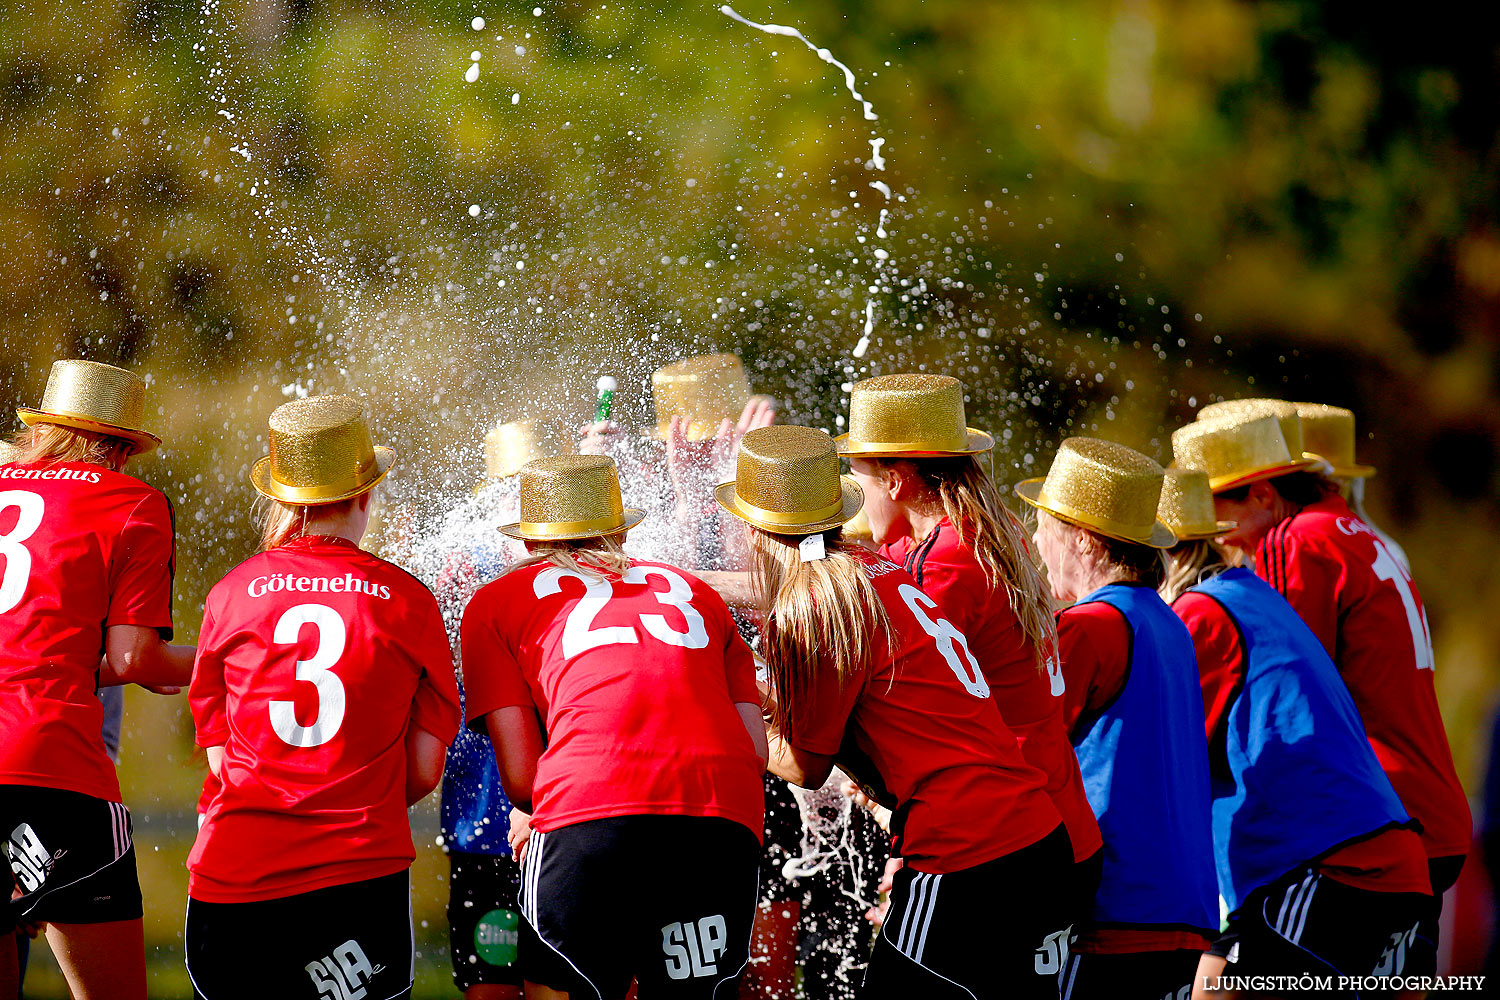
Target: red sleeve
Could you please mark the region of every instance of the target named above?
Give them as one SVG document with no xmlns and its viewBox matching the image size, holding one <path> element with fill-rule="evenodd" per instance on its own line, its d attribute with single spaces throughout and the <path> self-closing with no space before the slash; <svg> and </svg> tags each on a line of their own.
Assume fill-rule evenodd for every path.
<svg viewBox="0 0 1500 1000">
<path fill-rule="evenodd" d="M 503 634 L 499 610 L 502 605 L 502 589 L 508 588 L 515 578 L 504 577 L 479 591 L 463 613 L 460 634 L 467 720 L 473 730 L 484 731 L 483 716 L 502 707 L 520 706 L 537 708 L 507 635 Z"/>
<path fill-rule="evenodd" d="M 226 710 L 226 690 L 223 673 L 223 664 L 215 647 L 217 642 L 213 610 L 214 592 L 210 593 L 205 603 L 203 623 L 199 633 L 193 671 L 189 689 L 189 701 L 195 729 L 195 743 L 201 747 L 222 746 L 228 739 L 229 731 Z"/>
<path fill-rule="evenodd" d="M 1064 720 L 1071 737 L 1081 718 L 1100 711 L 1119 695 L 1127 679 L 1129 666 L 1130 629 L 1122 613 L 1109 604 L 1097 601 L 1067 608 L 1058 615 L 1058 639 L 1060 660 L 1066 686 L 1064 697 Z"/>
<path fill-rule="evenodd" d="M 445 744 L 452 744 L 462 722 L 458 687 L 446 630 L 436 601 L 424 589 L 416 594 L 417 606 L 411 628 L 413 642 L 406 647 L 414 652 L 421 674 L 413 700 L 410 719 L 412 723 L 441 740 Z"/>
<path fill-rule="evenodd" d="M 730 698 L 733 702 L 760 705 L 762 700 L 756 681 L 756 669 L 753 653 L 731 621 L 724 656 L 726 676 Z"/>
<path fill-rule="evenodd" d="M 112 560 L 110 606 L 105 625 L 134 625 L 158 629 L 169 639 L 172 631 L 171 610 L 172 585 L 175 567 L 173 518 L 169 503 L 163 494 L 153 489 L 143 496 L 125 522 Z"/>
<path fill-rule="evenodd" d="M 843 744 L 848 720 L 860 696 L 863 685 L 862 681 L 849 681 L 840 689 L 835 671 L 819 669 L 805 692 L 804 711 L 802 715 L 803 725 L 789 742 L 794 748 L 829 757 L 837 756 Z"/>
<path fill-rule="evenodd" d="M 1287 518 L 1274 527 L 1258 544 L 1256 558 L 1256 573 L 1284 596 L 1322 643 L 1331 657 L 1335 656 L 1338 628 L 1338 594 L 1342 573 L 1338 561 L 1306 544 L 1306 540 L 1292 530 L 1297 518 Z"/>
<path fill-rule="evenodd" d="M 1210 747 L 1216 746 L 1215 736 L 1223 725 L 1229 706 L 1243 685 L 1246 668 L 1245 649 L 1237 627 L 1232 619 L 1218 602 L 1204 594 L 1189 592 L 1179 597 L 1172 607 L 1187 627 L 1192 637 L 1197 659 L 1205 711 L 1205 727 Z"/>
</svg>

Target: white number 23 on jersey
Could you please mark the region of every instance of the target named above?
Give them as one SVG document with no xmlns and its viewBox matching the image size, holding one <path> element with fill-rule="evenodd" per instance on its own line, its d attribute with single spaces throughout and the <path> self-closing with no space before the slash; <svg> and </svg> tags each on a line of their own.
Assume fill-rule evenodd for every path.
<svg viewBox="0 0 1500 1000">
<path fill-rule="evenodd" d="M 562 579 L 573 578 L 584 585 L 584 594 L 568 614 L 562 638 L 562 653 L 568 659 L 593 648 L 607 645 L 640 643 L 640 637 L 634 625 L 618 625 L 592 628 L 593 621 L 614 596 L 613 585 L 608 579 L 554 566 L 537 573 L 532 589 L 539 599 L 562 593 Z M 674 630 L 663 614 L 639 614 L 639 623 L 651 637 L 668 644 L 689 649 L 701 649 L 708 645 L 709 639 L 703 617 L 690 603 L 692 588 L 681 575 L 663 567 L 653 566 L 632 566 L 622 577 L 623 584 L 643 585 L 651 575 L 668 582 L 668 590 L 649 592 L 660 604 L 674 608 L 680 613 L 687 627 L 686 633 Z"/>
</svg>

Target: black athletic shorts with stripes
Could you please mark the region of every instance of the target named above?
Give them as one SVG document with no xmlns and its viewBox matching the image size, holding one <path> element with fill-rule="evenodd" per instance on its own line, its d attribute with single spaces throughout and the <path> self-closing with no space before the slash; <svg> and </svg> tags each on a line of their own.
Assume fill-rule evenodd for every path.
<svg viewBox="0 0 1500 1000">
<path fill-rule="evenodd" d="M 1047 967 L 1040 957 L 1046 942 L 1075 921 L 1075 903 L 1067 888 L 1073 875 L 1073 850 L 1062 825 L 1040 841 L 993 861 L 947 874 L 919 873 L 905 866 L 895 874 L 890 907 L 865 974 L 862 1000 L 877 998 L 936 1000 L 940 998 L 1057 1000 L 1057 965 Z"/>
<path fill-rule="evenodd" d="M 130 814 L 124 805 L 70 791 L 22 785 L 0 785 L 0 834 L 15 882 L 23 894 L 9 903 L 17 922 L 96 923 L 138 919 L 143 912 L 137 873 Z"/>
<path fill-rule="evenodd" d="M 1253 893 L 1230 918 L 1228 928 L 1208 950 L 1228 960 L 1224 975 L 1264 975 L 1371 976 L 1393 936 L 1413 931 L 1430 904 L 1430 896 L 1418 893 L 1387 893 L 1358 888 L 1336 881 L 1313 867 L 1300 867 Z"/>
<path fill-rule="evenodd" d="M 184 932 L 185 959 L 196 1000 L 394 1000 L 411 997 L 414 969 L 414 945 L 408 869 L 396 873 L 267 900 L 232 903 L 211 903 L 189 897 Z"/>
<path fill-rule="evenodd" d="M 749 828 L 722 818 L 640 815 L 593 820 L 531 835 L 522 860 L 520 965 L 525 981 L 568 992 L 575 997 L 623 998 L 636 978 L 640 997 L 732 1000 L 748 960 L 751 930 L 758 899 L 759 838 Z"/>
</svg>

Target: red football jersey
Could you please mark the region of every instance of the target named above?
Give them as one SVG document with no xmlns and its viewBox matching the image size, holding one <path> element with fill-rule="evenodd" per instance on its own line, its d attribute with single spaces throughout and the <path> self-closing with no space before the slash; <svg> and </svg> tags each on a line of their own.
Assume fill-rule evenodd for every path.
<svg viewBox="0 0 1500 1000">
<path fill-rule="evenodd" d="M 816 707 L 792 743 L 800 749 L 870 768 L 874 775 L 856 774 L 865 782 L 877 782 L 895 803 L 899 854 L 917 871 L 938 874 L 965 869 L 1006 855 L 1037 842 L 1059 826 L 1061 818 L 1046 791 L 1047 776 L 1024 759 L 1015 738 L 1005 724 L 969 642 L 903 569 L 873 555 L 861 559 L 889 618 L 897 652 L 886 657 L 883 637 L 870 637 L 877 654 L 863 679 L 842 685 L 826 670 L 810 685 L 806 704 Z"/>
<path fill-rule="evenodd" d="M 170 637 L 173 563 L 173 520 L 166 496 L 134 478 L 90 463 L 62 463 L 36 466 L 0 465 L 0 783 L 50 787 L 120 802 L 118 779 L 101 737 L 102 707 L 95 693 L 107 626 L 131 625 L 155 628 Z"/>
<path fill-rule="evenodd" d="M 1415 583 L 1370 528 L 1353 514 L 1341 498 L 1330 497 L 1279 523 L 1258 543 L 1255 572 L 1283 594 L 1324 645 L 1337 666 L 1364 721 L 1370 743 L 1408 812 L 1423 825 L 1422 839 L 1429 858 L 1466 854 L 1472 833 L 1469 805 L 1455 771 L 1435 693 L 1433 657 L 1425 611 Z"/>
<path fill-rule="evenodd" d="M 472 727 L 484 732 L 484 715 L 504 707 L 534 708 L 542 722 L 547 742 L 534 782 L 532 827 L 545 832 L 599 818 L 635 815 L 678 815 L 727 818 L 763 835 L 764 795 L 761 764 L 735 704 L 760 704 L 753 659 L 720 596 L 692 575 L 666 564 L 635 560 L 623 577 L 590 575 L 544 563 L 525 566 L 482 587 L 465 610 L 461 630 L 467 714 Z"/>
<path fill-rule="evenodd" d="M 1063 718 L 1065 681 L 1054 649 L 1048 653 L 1046 670 L 1038 667 L 1035 645 L 1023 631 L 1003 588 L 992 588 L 971 549 L 961 543 L 953 525 L 946 518 L 920 543 L 907 537 L 881 548 L 881 554 L 904 568 L 924 592 L 935 599 L 944 616 L 964 634 L 985 675 L 1004 722 L 1016 738 L 1026 760 L 1047 774 L 1047 789 L 1067 828 L 1076 861 L 1086 859 L 1103 846 L 1100 832 L 1084 790 L 1080 769 Z"/>
<path fill-rule="evenodd" d="M 1080 717 L 1105 709 L 1121 693 L 1129 675 L 1132 633 L 1123 613 L 1101 600 L 1066 608 L 1057 613 L 1060 663 L 1066 680 L 1063 711 L 1064 721 L 1071 740 Z"/>
<path fill-rule="evenodd" d="M 209 592 L 189 696 L 200 747 L 224 746 L 219 788 L 208 802 L 205 820 L 188 859 L 191 897 L 207 902 L 245 902 L 284 897 L 403 871 L 415 857 L 405 803 L 405 737 L 411 724 L 450 744 L 460 725 L 458 692 L 449 644 L 435 598 L 416 578 L 341 538 L 301 538 L 244 561 Z"/>
</svg>

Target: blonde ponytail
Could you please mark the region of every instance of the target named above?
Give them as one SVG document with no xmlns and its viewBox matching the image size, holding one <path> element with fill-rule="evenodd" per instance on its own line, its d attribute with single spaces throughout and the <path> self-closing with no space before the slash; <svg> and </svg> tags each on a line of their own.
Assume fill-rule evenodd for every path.
<svg viewBox="0 0 1500 1000">
<path fill-rule="evenodd" d="M 976 455 L 908 460 L 922 482 L 940 498 L 945 515 L 957 533 L 961 544 L 970 549 L 981 566 L 989 588 L 1003 590 L 1022 631 L 1034 648 L 1037 668 L 1045 671 L 1047 658 L 1056 647 L 1056 626 L 1049 589 L 1021 521 L 1005 507 L 990 475 L 983 469 Z M 885 460 L 886 466 L 899 460 Z"/>
<path fill-rule="evenodd" d="M 1187 590 L 1208 578 L 1228 568 L 1218 549 L 1205 538 L 1181 543 L 1167 551 L 1167 569 L 1165 578 L 1158 589 L 1161 596 L 1166 603 L 1171 604 Z"/>
<path fill-rule="evenodd" d="M 775 695 L 770 722 L 789 741 L 805 726 L 814 707 L 810 702 L 814 681 L 831 672 L 840 689 L 857 679 L 878 655 L 894 656 L 895 646 L 888 615 L 862 563 L 862 548 L 842 539 L 840 528 L 824 533 L 825 559 L 802 562 L 798 550 L 799 537 L 773 535 L 751 528 L 750 537 L 754 582 L 764 624 L 761 653 L 766 663 L 769 683 Z"/>
</svg>

